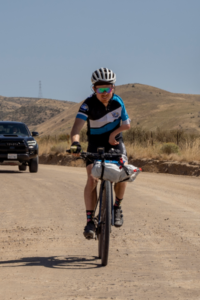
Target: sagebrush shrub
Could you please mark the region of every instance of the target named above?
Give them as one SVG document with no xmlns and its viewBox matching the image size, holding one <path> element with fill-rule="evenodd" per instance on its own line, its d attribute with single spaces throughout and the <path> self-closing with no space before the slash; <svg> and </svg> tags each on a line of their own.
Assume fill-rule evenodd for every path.
<svg viewBox="0 0 200 300">
<path fill-rule="evenodd" d="M 179 152 L 179 148 L 178 145 L 177 145 L 174 143 L 164 143 L 161 148 L 161 150 L 160 148 L 161 153 L 165 154 L 169 154 L 168 155 L 173 153 L 177 153 Z"/>
</svg>

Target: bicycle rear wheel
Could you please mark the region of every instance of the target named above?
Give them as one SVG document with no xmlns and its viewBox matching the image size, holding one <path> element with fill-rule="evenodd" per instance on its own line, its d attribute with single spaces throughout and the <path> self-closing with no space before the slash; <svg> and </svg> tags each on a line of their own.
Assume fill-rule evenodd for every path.
<svg viewBox="0 0 200 300">
<path fill-rule="evenodd" d="M 108 262 L 109 248 L 110 235 L 111 227 L 111 184 L 109 181 L 105 181 L 104 183 L 102 195 L 101 215 L 101 223 L 100 232 L 98 237 L 99 241 L 98 250 L 99 248 L 99 256 L 101 259 L 103 267 L 104 266 L 106 266 Z"/>
</svg>

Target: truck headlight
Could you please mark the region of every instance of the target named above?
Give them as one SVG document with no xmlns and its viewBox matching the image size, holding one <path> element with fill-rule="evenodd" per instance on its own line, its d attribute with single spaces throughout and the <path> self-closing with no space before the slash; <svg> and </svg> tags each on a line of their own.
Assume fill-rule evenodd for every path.
<svg viewBox="0 0 200 300">
<path fill-rule="evenodd" d="M 27 141 L 29 148 L 34 148 L 35 144 L 36 146 L 36 141 Z"/>
</svg>

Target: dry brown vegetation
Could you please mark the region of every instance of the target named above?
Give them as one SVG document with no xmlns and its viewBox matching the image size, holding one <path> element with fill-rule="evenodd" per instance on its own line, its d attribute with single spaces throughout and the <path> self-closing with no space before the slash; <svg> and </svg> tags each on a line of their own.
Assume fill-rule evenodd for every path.
<svg viewBox="0 0 200 300">
<path fill-rule="evenodd" d="M 158 143 L 152 146 L 151 144 L 145 147 L 140 144 L 134 143 L 136 144 L 126 144 L 127 151 L 128 155 L 128 157 L 137 158 L 150 158 L 160 160 L 174 161 L 185 162 L 200 161 L 200 139 L 197 140 L 191 143 L 185 142 L 180 148 L 178 153 L 173 153 L 169 154 L 161 152 L 162 145 Z"/>
<path fill-rule="evenodd" d="M 135 127 L 128 131 L 124 135 L 124 140 L 129 158 L 149 158 L 161 160 L 167 160 L 183 162 L 200 161 L 200 136 L 197 134 L 190 134 L 179 130 L 163 131 L 159 129 L 155 131 L 148 131 L 143 129 L 139 127 Z M 65 154 L 67 149 L 70 147 L 70 138 L 69 134 L 62 134 L 58 135 L 45 136 L 38 138 L 40 150 L 40 154 L 58 154 L 60 153 Z M 86 130 L 82 130 L 81 135 L 81 144 L 85 152 L 87 148 L 87 141 Z"/>
</svg>

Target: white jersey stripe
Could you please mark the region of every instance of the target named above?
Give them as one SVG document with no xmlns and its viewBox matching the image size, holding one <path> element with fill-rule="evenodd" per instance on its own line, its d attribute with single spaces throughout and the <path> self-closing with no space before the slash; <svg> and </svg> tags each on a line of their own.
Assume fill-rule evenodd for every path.
<svg viewBox="0 0 200 300">
<path fill-rule="evenodd" d="M 101 118 L 96 120 L 89 120 L 90 124 L 90 128 L 98 128 L 102 127 L 107 124 L 110 123 L 114 122 L 115 121 L 120 118 L 121 118 L 122 107 L 120 107 L 116 109 L 111 112 L 110 112 Z"/>
<path fill-rule="evenodd" d="M 128 118 L 127 120 L 123 121 L 122 120 L 122 125 L 125 125 L 130 124 L 131 120 Z"/>
</svg>

